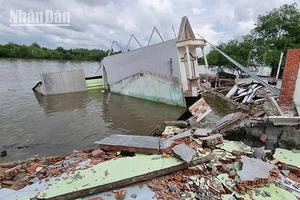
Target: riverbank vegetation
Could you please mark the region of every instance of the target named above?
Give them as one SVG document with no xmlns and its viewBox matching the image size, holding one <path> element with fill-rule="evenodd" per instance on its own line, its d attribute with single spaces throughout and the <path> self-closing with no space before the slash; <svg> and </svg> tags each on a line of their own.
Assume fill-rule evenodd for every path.
<svg viewBox="0 0 300 200">
<path fill-rule="evenodd" d="M 242 41 L 233 40 L 217 45 L 218 48 L 246 67 L 254 67 L 266 66 L 271 67 L 273 76 L 276 74 L 280 58 L 281 52 L 285 52 L 289 49 L 300 48 L 300 11 L 297 7 L 296 3 L 290 5 L 286 4 L 269 12 L 264 15 L 259 15 L 255 24 L 255 26 L 250 32 L 250 33 L 244 36 Z M 210 67 L 222 66 L 225 68 L 238 70 L 236 66 L 214 49 L 207 54 L 208 63 Z M 199 59 L 200 64 L 204 64 L 203 58 Z M 281 65 L 284 66 L 284 59 Z"/>
<path fill-rule="evenodd" d="M 33 43 L 29 46 L 12 43 L 9 43 L 4 45 L 0 45 L 0 58 L 9 58 L 42 59 L 65 60 L 69 60 L 92 61 L 100 61 L 109 54 L 109 50 L 105 51 L 104 50 L 96 49 L 91 50 L 82 48 L 71 49 L 67 50 L 62 47 L 58 47 L 54 50 L 39 46 L 37 43 Z M 112 54 L 118 53 L 120 52 L 112 52 Z"/>
</svg>

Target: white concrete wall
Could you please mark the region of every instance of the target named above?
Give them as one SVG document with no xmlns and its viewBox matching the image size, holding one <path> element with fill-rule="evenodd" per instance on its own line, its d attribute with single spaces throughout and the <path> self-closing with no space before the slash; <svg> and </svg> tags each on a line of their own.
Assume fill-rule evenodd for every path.
<svg viewBox="0 0 300 200">
<path fill-rule="evenodd" d="M 111 85 L 117 82 L 135 74 L 141 71 L 146 71 L 167 76 L 181 78 L 176 45 L 176 39 L 175 39 L 133 50 L 103 58 L 103 64 L 105 67 L 107 74 L 107 84 Z M 172 66 L 173 70 L 172 75 L 170 69 L 170 58 L 172 58 Z"/>
<path fill-rule="evenodd" d="M 62 72 L 50 73 L 45 73 L 41 74 L 41 78 L 42 86 L 41 90 L 44 95 L 59 94 L 63 93 L 76 92 L 83 91 L 87 91 L 87 89 L 84 72 L 82 69 L 78 69 L 80 70 L 75 70 Z"/>
<path fill-rule="evenodd" d="M 170 77 L 149 72 L 141 71 L 141 72 L 117 82 L 111 85 L 111 92 L 118 93 L 139 98 L 165 103 L 178 106 L 185 106 L 183 97 L 182 96 L 181 82 L 179 78 L 175 77 Z"/>
<path fill-rule="evenodd" d="M 180 67 L 183 90 L 184 91 L 188 90 L 188 82 L 187 80 L 189 75 L 189 71 L 186 62 L 181 62 L 181 60 L 184 56 L 186 52 L 185 47 L 179 47 L 178 50 L 178 60 Z M 190 46 L 189 51 L 192 55 L 196 57 L 196 61 L 195 59 L 194 64 L 196 70 L 195 73 L 196 73 L 196 77 L 199 76 L 198 69 L 198 64 L 196 52 L 196 48 L 191 48 Z"/>
</svg>

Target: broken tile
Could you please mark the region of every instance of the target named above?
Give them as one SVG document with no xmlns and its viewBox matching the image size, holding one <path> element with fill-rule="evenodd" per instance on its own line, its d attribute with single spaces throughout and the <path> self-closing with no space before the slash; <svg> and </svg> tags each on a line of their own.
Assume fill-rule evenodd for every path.
<svg viewBox="0 0 300 200">
<path fill-rule="evenodd" d="M 205 117 L 212 111 L 210 107 L 205 101 L 203 98 L 201 98 L 191 106 L 190 105 L 189 110 L 194 116 L 195 118 L 196 116 L 196 121 L 198 122 L 202 120 Z"/>
<path fill-rule="evenodd" d="M 299 153 L 295 153 L 292 151 L 285 149 L 280 148 L 276 148 L 275 153 L 273 156 L 275 158 L 279 160 L 281 162 L 290 165 L 300 168 L 300 164 Z"/>
<path fill-rule="evenodd" d="M 273 168 L 277 169 L 277 166 L 271 164 L 258 159 L 252 158 L 247 157 L 242 155 L 241 158 L 242 166 L 242 170 L 238 171 L 237 172 L 241 181 L 253 181 L 257 178 L 262 179 L 268 179 L 269 177 L 269 173 Z"/>
<path fill-rule="evenodd" d="M 223 143 L 216 146 L 218 148 L 223 149 L 230 153 L 234 151 L 247 153 L 252 154 L 251 147 L 247 145 L 246 146 L 243 142 L 239 141 L 235 141 L 223 140 Z"/>
<path fill-rule="evenodd" d="M 35 164 L 31 166 L 26 169 L 30 174 L 34 174 L 37 168 L 43 165 L 40 163 L 35 163 Z"/>
</svg>

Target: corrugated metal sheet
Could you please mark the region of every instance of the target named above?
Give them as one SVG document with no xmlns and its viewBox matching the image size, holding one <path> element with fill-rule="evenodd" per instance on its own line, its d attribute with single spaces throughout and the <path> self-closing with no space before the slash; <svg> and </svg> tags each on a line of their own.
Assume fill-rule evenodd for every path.
<svg viewBox="0 0 300 200">
<path fill-rule="evenodd" d="M 45 73 L 41 74 L 42 88 L 42 93 L 45 95 L 57 94 L 64 93 L 74 92 L 83 91 L 87 91 L 87 87 L 85 79 L 84 71 L 81 69 L 77 70 L 69 71 L 62 72 L 50 73 Z"/>
</svg>

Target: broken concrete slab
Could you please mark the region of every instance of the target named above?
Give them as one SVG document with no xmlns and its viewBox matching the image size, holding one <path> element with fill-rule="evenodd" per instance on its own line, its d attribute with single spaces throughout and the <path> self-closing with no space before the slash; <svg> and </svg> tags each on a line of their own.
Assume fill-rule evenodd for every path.
<svg viewBox="0 0 300 200">
<path fill-rule="evenodd" d="M 190 138 L 191 136 L 191 130 L 190 129 L 182 133 L 180 133 L 168 139 L 171 141 L 173 141 L 180 140 L 186 138 Z"/>
<path fill-rule="evenodd" d="M 259 159 L 254 158 L 250 158 L 242 155 L 241 158 L 241 162 L 243 163 L 242 168 L 242 170 L 238 171 L 237 172 L 241 181 L 253 181 L 258 178 L 259 179 L 267 179 L 269 178 L 269 174 L 272 169 L 277 169 L 277 166 L 263 161 Z"/>
<path fill-rule="evenodd" d="M 191 165 L 195 165 L 209 161 L 211 159 L 211 155 L 198 159 L 193 160 L 191 163 L 187 163 L 174 157 L 164 158 L 158 155 L 135 154 L 137 156 L 121 158 L 100 163 L 87 169 L 82 170 L 70 175 L 66 178 L 58 180 L 47 189 L 39 193 L 37 199 L 73 199 L 104 191 L 116 189 L 131 184 L 142 181 L 144 181 L 186 168 Z"/>
<path fill-rule="evenodd" d="M 219 127 L 229 121 L 233 119 L 234 115 L 234 113 L 231 113 L 225 116 L 216 124 L 215 128 Z"/>
<path fill-rule="evenodd" d="M 242 119 L 243 117 L 244 119 L 244 115 L 240 112 L 236 112 L 238 113 L 232 113 L 225 116 L 217 123 L 213 131 L 214 132 L 216 132 L 236 122 Z"/>
<path fill-rule="evenodd" d="M 19 190 L 13 190 L 5 188 L 0 189 L 0 199 L 3 200 L 26 200 L 24 199 L 29 200 L 36 196 L 40 192 L 44 190 L 54 183 L 56 178 L 52 177 L 50 179 L 46 181 L 45 179 L 42 180 L 34 183 L 31 185 L 29 185 Z"/>
<path fill-rule="evenodd" d="M 187 121 L 192 128 L 201 128 L 202 127 L 200 123 L 196 121 L 197 119 L 193 116 L 189 118 L 188 117 Z"/>
<path fill-rule="evenodd" d="M 194 149 L 183 143 L 182 144 L 174 146 L 172 149 L 173 153 L 178 157 L 188 163 L 191 161 L 196 152 Z"/>
<path fill-rule="evenodd" d="M 203 98 L 201 98 L 191 106 L 190 105 L 189 110 L 193 115 L 195 118 L 196 116 L 196 121 L 198 122 L 202 120 L 205 117 L 212 111 L 210 107 L 205 101 Z"/>
<path fill-rule="evenodd" d="M 95 144 L 98 144 L 100 148 L 101 149 L 109 151 L 123 151 L 134 152 L 143 153 L 158 154 L 160 153 L 172 145 L 173 141 L 169 140 L 167 140 L 155 137 L 147 136 L 124 135 L 117 135 L 119 134 L 115 135 L 112 135 L 103 139 L 99 141 L 96 141 Z"/>
<path fill-rule="evenodd" d="M 122 188 L 122 190 L 126 190 L 126 199 L 131 199 L 131 200 L 135 199 L 152 200 L 156 200 L 155 193 L 145 184 L 144 184 L 140 186 L 132 186 L 124 188 Z M 101 198 L 107 200 L 113 200 L 117 199 L 115 197 L 114 191 L 109 191 L 107 192 L 103 192 L 98 194 L 92 195 L 82 198 L 82 200 L 101 200 Z"/>
<path fill-rule="evenodd" d="M 281 116 L 269 116 L 265 119 L 268 121 L 272 122 L 275 126 L 280 125 L 296 125 L 300 124 L 300 117 L 296 116 L 298 117 Z"/>
<path fill-rule="evenodd" d="M 292 151 L 285 149 L 280 148 L 276 148 L 275 153 L 273 156 L 273 157 L 283 163 L 290 165 L 295 166 L 299 168 L 300 168 L 300 161 L 299 157 L 300 153 L 296 153 Z"/>
<path fill-rule="evenodd" d="M 251 147 L 247 145 L 246 146 L 243 142 L 237 141 L 235 141 L 223 140 L 223 143 L 217 145 L 216 147 L 222 149 L 226 150 L 228 152 L 232 153 L 233 151 L 244 152 L 242 153 L 252 154 Z"/>
<path fill-rule="evenodd" d="M 256 148 L 254 147 L 252 148 L 253 152 L 253 157 L 258 159 L 262 159 L 264 155 L 264 153 L 265 147 L 263 146 L 264 147 Z"/>
<path fill-rule="evenodd" d="M 260 187 L 259 190 L 268 192 L 272 196 L 265 196 L 265 197 L 261 195 L 255 196 L 255 200 L 279 200 L 288 199 L 295 200 L 298 198 L 293 194 L 277 186 L 273 183 L 272 183 L 268 186 Z M 234 192 L 233 188 L 232 187 L 229 183 L 232 182 L 228 176 L 228 174 L 221 174 L 217 176 L 218 180 L 220 180 L 224 186 L 226 186 L 230 191 Z M 249 194 L 243 194 L 236 192 L 235 195 L 235 197 L 247 200 L 251 200 Z"/>
<path fill-rule="evenodd" d="M 201 128 L 197 128 L 194 132 L 193 136 L 197 138 L 200 137 L 206 137 L 210 135 L 211 135 L 212 130 L 211 129 Z"/>
</svg>

